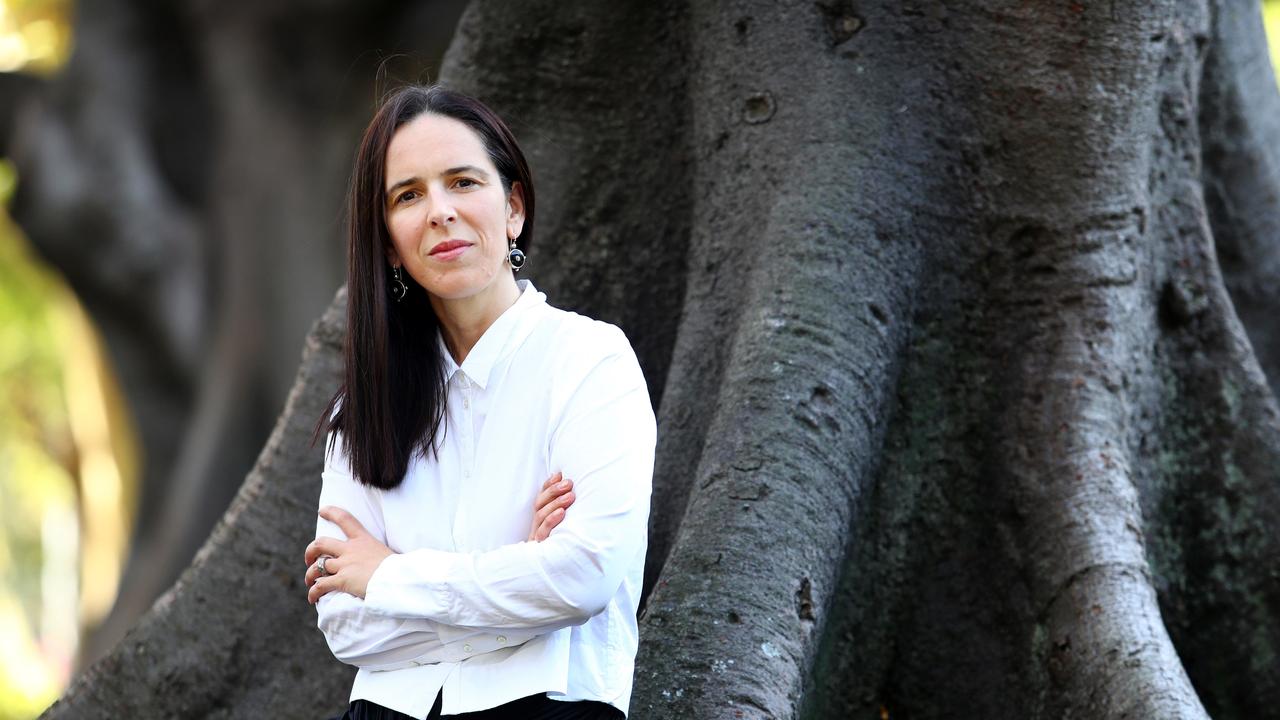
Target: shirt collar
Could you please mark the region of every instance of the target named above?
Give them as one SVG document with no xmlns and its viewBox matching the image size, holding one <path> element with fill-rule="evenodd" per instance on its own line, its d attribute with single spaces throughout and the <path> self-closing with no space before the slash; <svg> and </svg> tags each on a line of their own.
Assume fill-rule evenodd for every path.
<svg viewBox="0 0 1280 720">
<path fill-rule="evenodd" d="M 512 352 L 528 335 L 532 328 L 532 309 L 545 303 L 545 295 L 536 289 L 529 280 L 518 280 L 517 285 L 521 292 L 516 302 L 499 316 L 482 335 L 460 366 L 455 362 L 444 341 L 441 331 L 437 330 L 437 340 L 443 359 L 446 383 L 459 371 L 482 389 L 486 388 L 493 367 Z"/>
</svg>

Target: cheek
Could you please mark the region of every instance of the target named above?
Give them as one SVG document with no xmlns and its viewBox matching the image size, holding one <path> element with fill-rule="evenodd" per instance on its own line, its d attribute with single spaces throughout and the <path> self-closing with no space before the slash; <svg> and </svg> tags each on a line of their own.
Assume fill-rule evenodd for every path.
<svg viewBox="0 0 1280 720">
<path fill-rule="evenodd" d="M 411 255 L 415 253 L 416 244 L 413 240 L 417 237 L 416 224 L 412 217 L 405 214 L 400 214 L 396 217 L 388 219 L 386 225 L 391 244 L 401 256 L 403 262 L 406 255 Z"/>
<path fill-rule="evenodd" d="M 493 275 L 504 269 L 509 252 L 507 243 L 504 235 L 500 243 L 495 244 L 493 262 L 489 265 L 490 274 Z"/>
<path fill-rule="evenodd" d="M 400 238 L 405 234 L 403 226 L 404 224 L 400 218 L 387 218 L 385 222 L 387 231 L 391 244 L 399 248 L 401 244 Z"/>
</svg>

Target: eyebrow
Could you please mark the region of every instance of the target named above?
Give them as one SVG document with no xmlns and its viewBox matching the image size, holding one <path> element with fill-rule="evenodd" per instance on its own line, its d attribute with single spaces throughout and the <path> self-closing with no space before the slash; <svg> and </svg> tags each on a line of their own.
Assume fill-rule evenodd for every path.
<svg viewBox="0 0 1280 720">
<path fill-rule="evenodd" d="M 480 180 L 488 180 L 488 174 L 482 169 L 478 167 L 469 165 L 464 165 L 447 169 L 440 174 L 441 178 L 461 174 L 470 174 L 479 176 Z M 388 195 L 392 194 L 401 187 L 421 181 L 417 175 L 409 178 L 401 180 L 390 186 L 386 191 Z"/>
</svg>

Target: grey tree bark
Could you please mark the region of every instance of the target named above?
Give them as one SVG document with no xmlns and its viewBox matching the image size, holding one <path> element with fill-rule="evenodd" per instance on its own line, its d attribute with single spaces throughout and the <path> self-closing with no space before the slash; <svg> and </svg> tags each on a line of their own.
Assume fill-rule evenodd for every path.
<svg viewBox="0 0 1280 720">
<path fill-rule="evenodd" d="M 1086 3 L 656 1 L 620 3 L 473 0 L 459 24 L 441 78 L 492 103 L 521 136 L 539 180 L 541 230 L 529 269 L 555 302 L 622 325 L 636 346 L 658 406 L 660 432 L 645 611 L 631 714 L 638 718 L 1276 717 L 1280 705 L 1278 528 L 1280 447 L 1274 318 L 1280 197 L 1275 90 L 1256 2 L 1218 0 Z M 79 679 L 46 717 L 320 716 L 342 707 L 350 673 L 329 658 L 304 599 L 299 553 L 311 536 L 321 457 L 308 435 L 337 378 L 343 293 L 313 330 L 289 403 L 230 511 L 180 581 L 109 656 Z"/>
</svg>

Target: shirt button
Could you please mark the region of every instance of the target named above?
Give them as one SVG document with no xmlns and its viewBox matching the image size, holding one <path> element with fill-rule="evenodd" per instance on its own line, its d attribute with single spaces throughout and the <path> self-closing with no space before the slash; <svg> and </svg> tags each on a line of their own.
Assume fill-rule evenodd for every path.
<svg viewBox="0 0 1280 720">
<path fill-rule="evenodd" d="M 505 636 L 500 635 L 495 639 L 500 643 L 505 643 L 507 639 Z"/>
<path fill-rule="evenodd" d="M 468 653 L 472 651 L 472 646 L 469 644 L 464 644 L 463 648 L 464 652 L 468 652 Z"/>
</svg>

